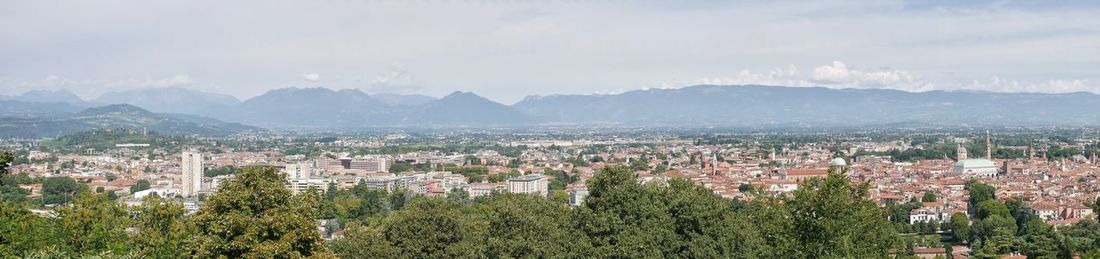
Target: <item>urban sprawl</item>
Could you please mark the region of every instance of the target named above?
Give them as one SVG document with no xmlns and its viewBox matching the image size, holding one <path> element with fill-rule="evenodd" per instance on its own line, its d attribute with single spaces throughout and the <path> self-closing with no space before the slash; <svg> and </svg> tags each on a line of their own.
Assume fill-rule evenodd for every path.
<svg viewBox="0 0 1100 259">
<path fill-rule="evenodd" d="M 515 130 L 385 131 L 370 133 L 253 133 L 220 138 L 165 136 L 142 130 L 99 130 L 51 139 L 4 140 L 4 147 L 16 154 L 10 173 L 36 179 L 67 177 L 87 185 L 91 191 L 110 194 L 120 202 L 137 207 L 149 196 L 182 198 L 184 207 L 192 214 L 238 170 L 252 166 L 275 167 L 286 176 L 285 187 L 293 193 L 320 192 L 366 186 L 374 190 L 402 191 L 415 196 L 476 198 L 502 192 L 542 196 L 574 206 L 582 205 L 589 193 L 586 182 L 603 168 L 614 166 L 628 167 L 641 183 L 662 183 L 678 177 L 732 200 L 751 200 L 762 195 L 780 197 L 795 191 L 807 179 L 826 176 L 831 172 L 842 172 L 853 184 L 867 184 L 870 199 L 881 207 L 904 207 L 901 213 L 890 214 L 892 222 L 938 229 L 960 213 L 972 219 L 975 208 L 969 208 L 968 182 L 977 181 L 995 187 L 997 200 L 1016 200 L 1052 227 L 1069 226 L 1097 216 L 1091 205 L 1100 190 L 1100 140 L 1095 129 L 966 128 L 962 129 L 829 130 L 822 131 L 593 129 L 585 130 L 524 129 Z M 43 192 L 46 181 L 36 180 L 19 185 L 40 207 L 31 211 L 45 216 L 72 197 Z M 325 239 L 339 239 L 344 231 L 330 220 L 320 220 L 318 227 Z M 922 244 L 913 252 L 941 255 L 949 251 L 939 245 Z M 963 255 L 970 248 L 961 245 L 950 250 Z"/>
</svg>

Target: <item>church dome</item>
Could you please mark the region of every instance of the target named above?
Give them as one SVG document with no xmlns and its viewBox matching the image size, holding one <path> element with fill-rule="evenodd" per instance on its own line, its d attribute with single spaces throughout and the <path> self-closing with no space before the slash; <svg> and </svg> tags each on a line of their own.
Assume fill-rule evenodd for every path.
<svg viewBox="0 0 1100 259">
<path fill-rule="evenodd" d="M 847 165 L 846 161 L 842 158 L 840 158 L 839 157 L 831 160 L 831 165 L 834 166 L 847 166 Z"/>
</svg>

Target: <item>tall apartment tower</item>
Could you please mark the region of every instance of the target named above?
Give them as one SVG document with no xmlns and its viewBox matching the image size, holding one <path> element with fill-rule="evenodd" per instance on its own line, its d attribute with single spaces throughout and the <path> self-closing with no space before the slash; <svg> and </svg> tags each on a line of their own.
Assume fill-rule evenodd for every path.
<svg viewBox="0 0 1100 259">
<path fill-rule="evenodd" d="M 285 168 L 285 172 L 287 173 L 288 179 L 292 180 L 307 179 L 312 178 L 312 168 L 309 164 L 305 163 L 295 163 L 291 164 L 287 164 Z"/>
<path fill-rule="evenodd" d="M 183 182 L 181 188 L 181 194 L 185 197 L 192 197 L 198 194 L 201 187 L 201 181 L 203 174 L 203 159 L 201 153 L 188 151 L 184 151 L 181 156 L 182 158 L 181 164 L 183 177 L 182 176 Z"/>
</svg>

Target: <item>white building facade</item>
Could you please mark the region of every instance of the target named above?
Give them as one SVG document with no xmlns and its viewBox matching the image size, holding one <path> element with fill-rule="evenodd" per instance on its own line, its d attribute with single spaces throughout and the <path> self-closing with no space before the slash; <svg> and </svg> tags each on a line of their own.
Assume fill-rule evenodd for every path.
<svg viewBox="0 0 1100 259">
<path fill-rule="evenodd" d="M 529 194 L 534 194 L 546 197 L 548 196 L 548 182 L 545 176 L 537 174 L 530 174 L 516 177 L 507 180 L 508 191 L 512 193 Z"/>
<path fill-rule="evenodd" d="M 197 152 L 186 151 L 182 153 L 181 158 L 182 179 L 181 192 L 182 196 L 187 197 L 192 197 L 198 194 L 201 189 L 201 183 L 203 175 L 203 161 L 202 154 Z"/>
</svg>

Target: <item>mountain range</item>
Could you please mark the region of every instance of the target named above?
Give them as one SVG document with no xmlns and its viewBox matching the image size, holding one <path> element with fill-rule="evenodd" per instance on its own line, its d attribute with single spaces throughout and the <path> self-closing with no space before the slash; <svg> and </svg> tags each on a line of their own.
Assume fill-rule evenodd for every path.
<svg viewBox="0 0 1100 259">
<path fill-rule="evenodd" d="M 716 85 L 699 85 L 675 89 L 647 89 L 607 95 L 564 95 L 530 96 L 512 105 L 501 104 L 469 92 L 455 92 L 441 98 L 418 95 L 368 94 L 356 89 L 333 90 L 326 88 L 287 88 L 271 90 L 261 95 L 241 101 L 231 96 L 177 88 L 156 88 L 106 94 L 92 101 L 82 101 L 70 93 L 40 91 L 17 96 L 0 98 L 0 115 L 14 118 L 76 113 L 79 109 L 105 104 L 126 103 L 157 112 L 171 113 L 178 117 L 185 114 L 223 121 L 279 129 L 354 129 L 388 127 L 477 127 L 561 125 L 615 125 L 692 127 L 715 126 L 742 127 L 774 127 L 925 126 L 1100 125 L 1100 95 L 1085 93 L 1047 94 L 1041 93 L 1002 93 L 971 91 L 944 91 L 912 92 L 878 89 L 839 89 L 819 87 L 794 87 L 747 85 L 724 86 Z"/>
<path fill-rule="evenodd" d="M 100 104 L 129 104 L 144 108 L 150 111 L 170 113 L 199 114 L 206 110 L 229 107 L 240 104 L 240 100 L 230 95 L 204 92 L 182 88 L 174 87 L 170 88 L 149 88 L 105 93 L 97 98 L 92 102 Z"/>
</svg>

